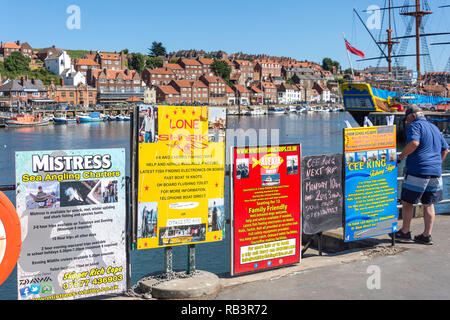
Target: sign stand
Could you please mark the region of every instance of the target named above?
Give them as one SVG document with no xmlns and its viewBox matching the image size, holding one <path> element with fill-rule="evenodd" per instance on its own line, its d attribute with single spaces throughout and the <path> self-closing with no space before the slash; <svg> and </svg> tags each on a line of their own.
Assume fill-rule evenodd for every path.
<svg viewBox="0 0 450 320">
<path fill-rule="evenodd" d="M 320 232 L 316 234 L 313 234 L 309 241 L 307 243 L 302 250 L 301 253 L 302 259 L 304 255 L 304 254 L 310 246 L 311 245 L 313 240 L 317 238 L 318 238 L 318 246 L 319 256 L 322 256 L 322 251 L 323 241 L 322 232 Z"/>
<path fill-rule="evenodd" d="M 166 274 L 172 273 L 173 271 L 173 258 L 172 247 L 165 247 L 164 250 L 164 269 Z"/>
<path fill-rule="evenodd" d="M 187 274 L 191 274 L 195 272 L 196 271 L 195 260 L 195 244 L 189 244 L 188 247 L 188 253 L 187 270 Z"/>
</svg>

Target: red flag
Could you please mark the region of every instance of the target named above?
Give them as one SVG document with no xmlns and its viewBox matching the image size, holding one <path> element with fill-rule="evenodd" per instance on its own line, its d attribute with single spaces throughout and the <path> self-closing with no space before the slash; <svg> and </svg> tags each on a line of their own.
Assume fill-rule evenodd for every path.
<svg viewBox="0 0 450 320">
<path fill-rule="evenodd" d="M 365 56 L 364 52 L 361 51 L 351 46 L 347 40 L 345 39 L 344 39 L 345 41 L 347 50 L 354 54 L 359 56 L 363 58 L 365 58 Z"/>
</svg>

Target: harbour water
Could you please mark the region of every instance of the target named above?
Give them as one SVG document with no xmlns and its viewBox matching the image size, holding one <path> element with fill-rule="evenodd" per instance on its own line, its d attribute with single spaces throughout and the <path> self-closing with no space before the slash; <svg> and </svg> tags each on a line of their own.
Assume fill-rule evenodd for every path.
<svg viewBox="0 0 450 320">
<path fill-rule="evenodd" d="M 52 125 L 44 127 L 11 129 L 7 128 L 0 129 L 0 185 L 15 184 L 15 172 L 14 151 L 46 150 L 87 149 L 114 148 L 126 148 L 128 155 L 130 122 L 107 122 L 101 123 L 58 125 Z M 331 153 L 342 153 L 342 131 L 345 126 L 344 120 L 348 120 L 353 126 L 358 126 L 351 116 L 345 112 L 333 113 L 320 113 L 302 114 L 247 116 L 229 116 L 227 126 L 230 130 L 240 128 L 248 132 L 252 130 L 267 129 L 268 139 L 260 142 L 266 143 L 275 142 L 270 139 L 279 136 L 279 144 L 294 143 L 302 142 L 302 156 L 309 155 Z M 219 274 L 227 274 L 229 270 L 229 229 L 227 228 L 225 241 L 196 245 L 196 268 Z M 163 249 L 150 249 L 130 252 L 131 268 L 131 285 L 135 284 L 140 279 L 151 273 L 162 271 L 164 267 Z M 17 300 L 17 285 L 16 270 L 10 276 L 0 288 L 0 300 Z M 175 270 L 186 270 L 187 258 L 187 246 L 178 246 L 173 249 L 174 258 L 173 265 Z M 225 207 L 226 217 L 229 217 L 228 203 L 229 191 L 228 177 L 226 177 L 226 192 Z M 436 208 L 438 213 L 449 212 L 450 207 L 446 205 L 441 205 Z M 444 191 L 448 199 L 449 187 L 450 179 L 444 179 Z M 238 143 L 238 139 L 231 139 L 227 136 L 227 152 L 231 145 Z M 450 171 L 450 156 L 444 164 L 445 173 Z M 5 192 L 14 204 L 14 192 Z M 130 168 L 129 158 L 127 155 L 127 166 L 126 170 L 129 175 Z M 278 133 L 271 133 L 271 129 L 279 129 Z M 398 146 L 399 152 L 404 146 Z M 402 172 L 401 165 L 398 172 Z"/>
</svg>

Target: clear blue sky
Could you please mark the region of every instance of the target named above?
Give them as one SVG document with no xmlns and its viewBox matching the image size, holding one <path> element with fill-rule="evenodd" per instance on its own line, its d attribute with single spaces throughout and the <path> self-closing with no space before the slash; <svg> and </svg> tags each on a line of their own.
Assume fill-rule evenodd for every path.
<svg viewBox="0 0 450 320">
<path fill-rule="evenodd" d="M 161 41 L 169 52 L 184 49 L 203 49 L 207 51 L 223 50 L 229 53 L 241 51 L 247 53 L 262 53 L 278 56 L 288 56 L 301 60 L 305 59 L 320 62 L 325 56 L 337 60 L 345 67 L 349 66 L 342 36 L 343 31 L 352 45 L 365 52 L 367 57 L 379 56 L 377 49 L 362 25 L 353 13 L 353 7 L 357 8 L 365 22 L 370 15 L 361 11 L 374 4 L 383 7 L 385 0 L 312 0 L 255 0 L 242 0 L 214 1 L 210 0 L 172 1 L 137 0 L 133 1 L 75 0 L 0 0 L 0 41 L 26 41 L 36 48 L 54 45 L 60 48 L 117 51 L 127 48 L 132 52 L 147 53 L 147 49 L 153 41 Z M 450 9 L 437 9 L 437 5 L 448 4 L 448 0 L 429 0 L 436 12 L 433 22 L 429 22 L 431 32 L 438 28 L 450 32 Z M 449 57 L 449 46 L 443 47 L 430 46 L 432 50 L 433 63 L 436 70 L 443 69 Z M 66 22 L 70 15 L 66 10 L 71 5 L 77 5 L 81 11 L 81 29 L 72 31 L 66 27 Z M 358 56 L 351 56 L 355 69 L 377 64 L 375 62 L 357 63 Z M 448 35 L 434 40 L 449 41 Z M 404 28 L 403 21 L 398 17 L 397 24 Z M 393 4 L 402 5 L 404 0 L 395 0 Z M 409 67 L 413 66 L 413 58 L 406 61 Z M 412 40 L 408 52 L 413 51 Z M 374 34 L 378 34 L 380 30 L 373 30 Z"/>
</svg>

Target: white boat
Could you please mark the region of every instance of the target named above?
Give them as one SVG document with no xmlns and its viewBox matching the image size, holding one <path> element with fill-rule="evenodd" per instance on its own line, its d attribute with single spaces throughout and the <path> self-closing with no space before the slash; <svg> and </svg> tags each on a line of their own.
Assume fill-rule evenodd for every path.
<svg viewBox="0 0 450 320">
<path fill-rule="evenodd" d="M 250 110 L 246 109 L 241 109 L 239 114 L 242 115 L 249 115 L 251 114 Z"/>
<path fill-rule="evenodd" d="M 268 110 L 268 114 L 283 114 L 285 113 L 285 109 L 280 107 L 269 107 Z"/>
<path fill-rule="evenodd" d="M 236 109 L 227 109 L 227 115 L 238 115 L 238 110 Z"/>
<path fill-rule="evenodd" d="M 297 113 L 306 113 L 308 109 L 307 106 L 297 106 L 296 109 Z"/>
<path fill-rule="evenodd" d="M 251 115 L 263 115 L 265 114 L 265 110 L 263 108 L 259 107 L 254 107 L 250 112 Z"/>
<path fill-rule="evenodd" d="M 285 108 L 285 113 L 292 113 L 297 111 L 296 107 L 292 105 L 290 105 Z"/>
<path fill-rule="evenodd" d="M 67 118 L 66 116 L 63 116 L 59 117 L 55 117 L 52 119 L 55 124 L 62 124 L 75 123 L 78 121 L 74 118 Z"/>
</svg>

